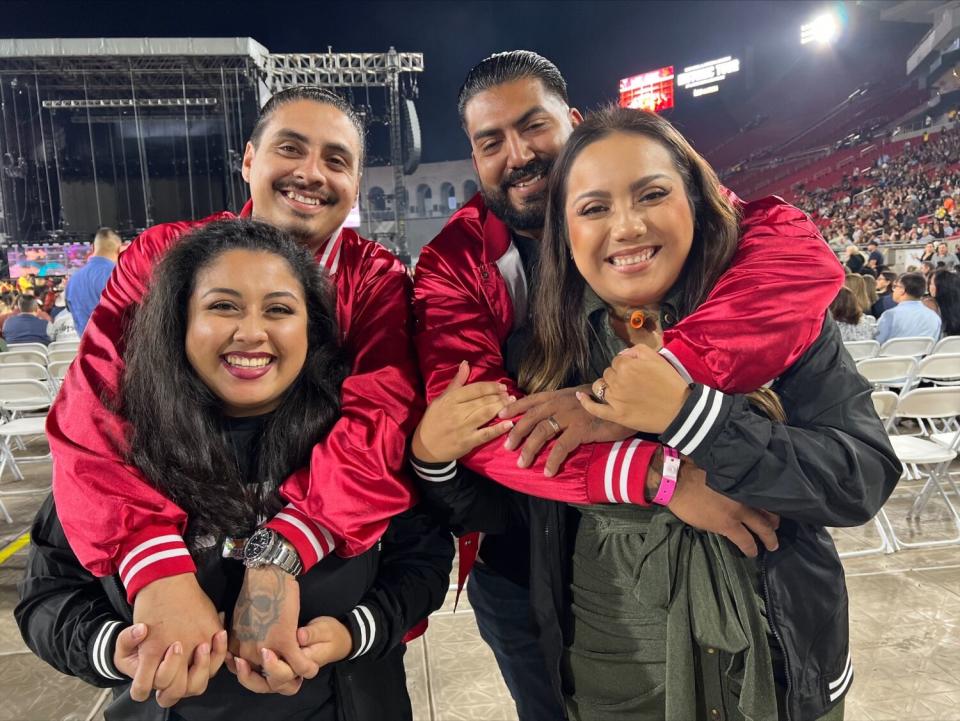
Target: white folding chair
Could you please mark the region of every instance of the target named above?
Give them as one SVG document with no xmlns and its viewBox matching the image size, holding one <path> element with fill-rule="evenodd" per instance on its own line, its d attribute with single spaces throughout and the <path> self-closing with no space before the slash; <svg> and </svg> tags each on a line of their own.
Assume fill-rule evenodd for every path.
<svg viewBox="0 0 960 721">
<path fill-rule="evenodd" d="M 854 361 L 875 357 L 879 354 L 880 344 L 874 340 L 866 340 L 862 341 L 849 341 L 844 343 L 844 346 L 852 357 Z"/>
<path fill-rule="evenodd" d="M 48 352 L 48 363 L 60 361 L 64 361 L 71 362 L 77 355 L 77 348 L 57 350 L 52 350 Z"/>
<path fill-rule="evenodd" d="M 15 459 L 12 445 L 15 441 L 22 448 L 26 439 L 45 435 L 45 424 L 46 418 L 42 416 L 36 416 L 9 420 L 0 419 L 0 479 L 2 479 L 4 470 L 8 465 L 11 469 L 14 477 L 17 481 L 23 481 L 24 477 L 17 463 L 48 459 L 49 455 L 29 458 L 21 457 Z M 49 487 L 41 488 L 16 489 L 8 490 L 0 488 L 0 512 L 8 523 L 14 522 L 3 502 L 3 497 L 48 493 Z"/>
<path fill-rule="evenodd" d="M 960 352 L 954 353 L 933 354 L 926 357 L 919 363 L 917 374 L 918 380 L 925 380 L 939 386 L 949 386 L 960 385 Z"/>
<path fill-rule="evenodd" d="M 0 383 L 0 410 L 9 417 L 14 417 L 27 413 L 34 413 L 47 410 L 52 403 L 53 397 L 47 382 L 30 379 L 2 379 Z"/>
<path fill-rule="evenodd" d="M 48 351 L 77 349 L 80 344 L 80 337 L 69 338 L 51 342 L 48 347 Z"/>
<path fill-rule="evenodd" d="M 889 430 L 888 426 L 896 416 L 896 412 L 899 396 L 895 393 L 891 391 L 872 391 L 872 398 L 873 404 L 878 416 L 884 423 L 885 430 Z"/>
<path fill-rule="evenodd" d="M 952 538 L 924 541 L 906 541 L 899 537 L 891 525 L 894 543 L 899 547 L 912 548 L 960 544 L 960 515 L 947 493 L 948 486 L 956 495 L 959 490 L 948 473 L 949 467 L 958 454 L 957 448 L 943 445 L 927 437 L 894 435 L 889 438 L 897 455 L 904 466 L 910 478 L 927 479 L 916 497 L 908 514 L 908 519 L 917 523 L 932 495 L 939 495 L 944 502 L 956 534 Z M 942 427 L 946 424 L 956 424 L 960 411 L 960 387 L 918 388 L 900 397 L 897 408 L 897 416 L 917 419 L 923 429 Z M 960 435 L 955 433 L 955 444 Z"/>
<path fill-rule="evenodd" d="M 894 357 L 882 357 L 865 359 L 857 362 L 857 370 L 866 380 L 874 385 L 875 390 L 888 390 L 892 387 L 909 390 L 915 381 L 918 364 L 916 358 L 905 356 L 896 356 Z"/>
<path fill-rule="evenodd" d="M 909 356 L 917 358 L 924 356 L 930 353 L 933 349 L 935 341 L 929 337 L 902 337 L 888 340 L 881 346 L 879 356 Z"/>
<path fill-rule="evenodd" d="M 15 364 L 5 364 L 0 371 L 0 379 L 5 380 L 15 380 L 28 379 L 46 382 L 49 378 L 48 369 L 43 365 L 36 363 L 19 363 Z"/>
<path fill-rule="evenodd" d="M 8 351 L 31 351 L 38 352 L 44 355 L 47 353 L 47 346 L 41 343 L 12 343 L 8 345 Z"/>
<path fill-rule="evenodd" d="M 24 351 L 17 351 L 9 350 L 5 352 L 0 352 L 0 366 L 12 363 L 34 363 L 42 365 L 47 365 L 47 354 L 41 352 L 28 350 Z M 0 379 L 3 378 L 2 368 L 0 370 Z"/>
<path fill-rule="evenodd" d="M 70 366 L 73 361 L 53 361 L 48 366 L 49 377 L 51 386 L 55 392 L 59 389 Z"/>
<path fill-rule="evenodd" d="M 949 336 L 941 339 L 936 345 L 932 353 L 933 354 L 960 353 L 960 336 Z"/>
</svg>

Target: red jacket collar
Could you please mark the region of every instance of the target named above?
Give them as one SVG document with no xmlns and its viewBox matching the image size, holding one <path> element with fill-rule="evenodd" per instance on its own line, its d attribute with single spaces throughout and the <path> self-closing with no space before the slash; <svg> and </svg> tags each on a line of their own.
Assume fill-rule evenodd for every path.
<svg viewBox="0 0 960 721">
<path fill-rule="evenodd" d="M 509 248 L 512 241 L 509 228 L 487 208 L 479 192 L 468 201 L 449 219 L 448 223 L 459 221 L 475 225 L 481 237 L 482 245 L 481 260 L 483 264 L 497 262 Z"/>
</svg>

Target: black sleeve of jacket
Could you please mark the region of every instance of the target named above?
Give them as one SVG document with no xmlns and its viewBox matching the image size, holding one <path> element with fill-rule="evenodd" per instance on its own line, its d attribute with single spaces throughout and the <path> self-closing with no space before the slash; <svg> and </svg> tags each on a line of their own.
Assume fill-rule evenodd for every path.
<svg viewBox="0 0 960 721">
<path fill-rule="evenodd" d="M 786 411 L 787 424 L 773 422 L 752 408 L 745 396 L 729 396 L 697 384 L 674 423 L 660 436 L 662 442 L 675 447 L 706 471 L 709 487 L 751 507 L 761 508 L 801 522 L 826 526 L 854 526 L 868 522 L 882 507 L 898 481 L 902 469 L 872 402 L 870 384 L 861 376 L 843 346 L 835 323 L 828 318 L 820 335 L 807 352 L 773 385 Z"/>
<path fill-rule="evenodd" d="M 351 631 L 353 647 L 347 661 L 361 656 L 379 658 L 399 644 L 410 629 L 442 605 L 449 585 L 455 546 L 449 531 L 439 526 L 420 505 L 393 518 L 383 538 L 378 572 L 374 584 L 355 608 L 341 620 Z"/>
<path fill-rule="evenodd" d="M 129 683 L 130 679 L 119 673 L 113 664 L 116 635 L 130 623 L 114 608 L 100 580 L 84 569 L 68 544 L 50 494 L 43 503 L 33 523 L 30 534 L 31 542 L 24 579 L 18 585 L 20 600 L 14 610 L 14 615 L 24 641 L 36 655 L 62 673 L 80 678 L 94 686 L 111 687 Z"/>
<path fill-rule="evenodd" d="M 475 532 L 494 534 L 502 533 L 514 525 L 526 525 L 527 497 L 481 476 L 455 462 L 434 464 L 411 459 L 411 464 L 423 502 L 439 521 L 445 524 L 458 536 Z"/>
</svg>

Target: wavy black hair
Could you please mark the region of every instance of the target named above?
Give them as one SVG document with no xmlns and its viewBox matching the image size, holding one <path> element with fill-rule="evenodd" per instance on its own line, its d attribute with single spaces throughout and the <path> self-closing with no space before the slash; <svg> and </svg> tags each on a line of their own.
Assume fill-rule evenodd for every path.
<svg viewBox="0 0 960 721">
<path fill-rule="evenodd" d="M 262 518 L 277 512 L 284 504 L 276 488 L 291 472 L 309 464 L 311 449 L 339 418 L 340 388 L 349 368 L 339 344 L 331 284 L 310 255 L 285 232 L 271 225 L 251 220 L 227 220 L 207 224 L 192 231 L 166 254 L 154 271 L 148 293 L 131 324 L 124 353 L 125 369 L 121 377 L 119 409 L 128 422 L 126 461 L 140 470 L 151 484 L 187 512 L 191 537 L 245 534 Z M 225 434 L 221 400 L 201 381 L 188 360 L 185 347 L 189 304 L 198 274 L 225 252 L 239 249 L 272 254 L 283 259 L 303 287 L 306 305 L 308 345 L 304 366 L 266 422 L 260 437 L 255 471 L 258 485 L 245 482 L 230 441 Z"/>
</svg>

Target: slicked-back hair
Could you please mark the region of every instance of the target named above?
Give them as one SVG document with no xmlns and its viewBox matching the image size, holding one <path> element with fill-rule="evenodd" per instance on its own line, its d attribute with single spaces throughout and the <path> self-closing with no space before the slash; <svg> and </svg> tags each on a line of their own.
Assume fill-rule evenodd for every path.
<svg viewBox="0 0 960 721">
<path fill-rule="evenodd" d="M 560 98 L 565 103 L 569 103 L 566 82 L 558 69 L 551 61 L 532 51 L 526 50 L 514 50 L 494 54 L 484 59 L 469 71 L 459 91 L 458 98 L 458 111 L 462 126 L 466 129 L 465 110 L 468 103 L 474 96 L 488 89 L 510 82 L 526 78 L 535 78 L 540 80 L 546 90 Z"/>
<path fill-rule="evenodd" d="M 262 107 L 250 136 L 250 142 L 257 148 L 265 127 L 276 110 L 284 104 L 304 100 L 332 106 L 340 111 L 346 116 L 357 131 L 360 143 L 359 166 L 362 170 L 365 157 L 365 129 L 363 119 L 346 99 L 336 93 L 325 88 L 313 86 L 294 86 L 275 93 Z"/>
<path fill-rule="evenodd" d="M 187 512 L 189 536 L 243 535 L 256 526 L 259 518 L 272 516 L 284 505 L 276 488 L 290 473 L 309 464 L 311 448 L 326 434 L 339 415 L 340 387 L 349 369 L 339 345 L 331 285 L 308 252 L 281 229 L 254 220 L 230 220 L 207 224 L 190 233 L 167 253 L 154 271 L 148 293 L 132 322 L 123 356 L 125 363 L 117 406 L 128 421 L 125 459 L 142 473 L 150 483 Z M 303 368 L 282 396 L 279 405 L 268 418 L 258 441 L 254 485 L 241 476 L 240 464 L 224 428 L 223 402 L 199 377 L 188 360 L 185 346 L 189 305 L 199 273 L 231 249 L 271 254 L 282 258 L 303 288 L 307 318 L 307 352 Z"/>
</svg>

